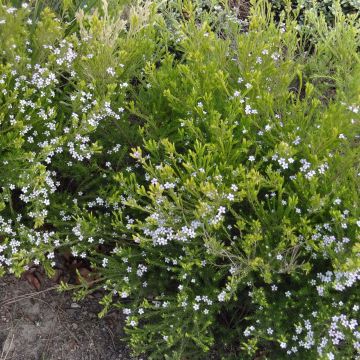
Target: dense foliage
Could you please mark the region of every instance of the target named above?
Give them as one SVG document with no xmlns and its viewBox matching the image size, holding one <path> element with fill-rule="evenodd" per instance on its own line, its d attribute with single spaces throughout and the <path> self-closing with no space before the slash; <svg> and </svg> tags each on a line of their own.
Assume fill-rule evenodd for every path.
<svg viewBox="0 0 360 360">
<path fill-rule="evenodd" d="M 360 28 L 357 14 L 344 15 L 338 3 L 334 5 L 332 25 L 316 8 L 288 10 L 275 17 L 266 1 L 253 1 L 248 19 L 238 18 L 229 5 L 218 1 L 120 2 L 63 2 L 61 7 L 54 2 L 18 3 L 0 0 L 0 273 L 10 272 L 19 275 L 31 265 L 42 265 L 50 276 L 56 267 L 58 255 L 66 251 L 89 262 L 94 275 L 77 289 L 78 298 L 100 288 L 105 290 L 102 315 L 112 307 L 120 307 L 126 316 L 126 329 L 133 351 L 153 359 L 223 358 L 230 359 L 348 359 L 360 357 L 359 303 L 360 255 L 359 165 L 360 77 Z"/>
<path fill-rule="evenodd" d="M 283 0 L 270 0 L 274 10 L 276 13 L 280 12 L 284 9 L 289 6 L 293 8 L 299 7 L 302 11 L 309 9 L 321 11 L 328 23 L 332 23 L 336 15 L 338 3 L 337 3 L 332 0 L 289 0 L 291 1 Z M 360 0 L 341 0 L 339 3 L 343 12 L 347 14 L 358 14 L 360 10 Z"/>
</svg>

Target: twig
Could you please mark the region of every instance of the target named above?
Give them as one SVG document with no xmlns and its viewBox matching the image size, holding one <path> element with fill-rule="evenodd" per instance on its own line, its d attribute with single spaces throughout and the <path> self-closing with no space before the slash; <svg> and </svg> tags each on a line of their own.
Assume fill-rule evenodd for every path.
<svg viewBox="0 0 360 360">
<path fill-rule="evenodd" d="M 59 287 L 58 286 L 54 286 L 47 289 L 40 291 L 38 291 L 22 295 L 4 301 L 0 303 L 0 308 L 20 301 L 25 299 L 35 297 L 40 294 L 54 290 L 55 290 Z"/>
<path fill-rule="evenodd" d="M 110 328 L 106 327 L 106 330 L 109 332 L 113 347 L 114 350 L 116 350 L 116 347 L 114 341 L 114 335 Z"/>
<path fill-rule="evenodd" d="M 53 337 L 53 335 L 55 331 L 56 325 L 55 327 L 57 320 L 58 322 L 58 317 L 56 317 L 56 321 L 53 325 L 51 329 L 50 333 L 47 339 L 43 350 L 42 351 L 42 355 L 44 358 L 45 359 L 49 348 L 50 342 L 50 341 Z M 49 304 L 45 302 L 47 305 L 53 309 L 50 304 Z"/>
<path fill-rule="evenodd" d="M 12 346 L 15 334 L 13 334 L 12 337 L 11 341 L 6 354 L 5 353 L 5 357 L 3 357 L 3 351 L 5 350 L 2 350 L 2 352 L 0 360 L 5 360 L 7 359 L 7 355 L 8 356 Z"/>
</svg>

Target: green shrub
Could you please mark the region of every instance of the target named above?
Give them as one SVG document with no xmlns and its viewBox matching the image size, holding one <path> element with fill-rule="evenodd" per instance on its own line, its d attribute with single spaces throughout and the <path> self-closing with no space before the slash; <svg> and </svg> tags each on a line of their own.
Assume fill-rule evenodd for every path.
<svg viewBox="0 0 360 360">
<path fill-rule="evenodd" d="M 330 0 L 270 0 L 270 2 L 273 8 L 275 13 L 279 16 L 282 11 L 289 7 L 295 8 L 300 7 L 302 13 L 307 10 L 312 9 L 310 10 L 316 9 L 316 11 L 320 12 L 324 15 L 327 22 L 332 24 L 337 13 L 336 6 L 337 2 Z M 360 14 L 360 0 L 341 0 L 339 3 L 343 12 L 346 14 Z M 303 15 L 300 16 L 303 18 Z"/>
<path fill-rule="evenodd" d="M 60 246 L 61 224 L 65 222 L 73 205 L 74 194 L 84 193 L 77 204 L 81 206 L 103 182 L 110 171 L 110 163 L 115 159 L 112 165 L 115 170 L 126 161 L 128 149 L 135 139 L 137 130 L 123 110 L 130 84 L 140 72 L 146 61 L 155 59 L 155 29 L 143 26 L 155 16 L 150 3 L 143 7 L 143 18 L 134 9 L 119 7 L 116 17 L 109 16 L 106 6 L 89 14 L 79 11 L 75 20 L 78 29 L 76 33 L 69 32 L 67 23 L 61 22 L 49 8 L 45 8 L 34 21 L 35 9 L 24 3 L 21 8 L 1 5 L 0 10 L 0 131 L 1 185 L 0 204 L 2 210 L 0 231 L 1 249 L 5 257 L 0 258 L 0 271 L 4 270 L 3 263 L 10 265 L 11 271 L 19 275 L 30 262 L 41 263 L 51 272 L 51 265 L 55 264 L 53 249 Z M 128 16 L 119 16 L 127 10 Z"/>
<path fill-rule="evenodd" d="M 337 5 L 333 27 L 313 10 L 305 12 L 301 27 L 292 11 L 276 23 L 266 1 L 254 1 L 247 28 L 223 4 L 199 1 L 173 2 L 167 4 L 141 3 L 135 7 L 121 6 L 109 14 L 105 3 L 101 9 L 78 13 L 70 29 L 46 8 L 33 25 L 26 22 L 33 9 L 11 10 L 0 7 L 0 38 L 2 62 L 0 142 L 1 179 L 0 270 L 21 273 L 27 265 L 40 263 L 51 273 L 57 253 L 69 249 L 73 256 L 88 260 L 97 277 L 91 287 L 85 280 L 76 293 L 79 298 L 100 288 L 105 289 L 102 315 L 112 307 L 121 308 L 126 316 L 126 329 L 133 351 L 153 359 L 221 358 L 228 359 L 281 358 L 315 359 L 347 359 L 360 357 L 360 334 L 358 322 L 359 238 L 360 231 L 359 180 L 360 33 L 356 15 L 344 16 Z"/>
<path fill-rule="evenodd" d="M 107 202 L 118 209 L 110 220 L 100 217 L 94 221 L 92 236 L 101 236 L 107 227 L 114 230 L 105 241 L 114 242 L 114 249 L 101 263 L 109 294 L 102 300 L 106 310 L 113 300 L 127 315 L 127 331 L 135 351 L 151 353 L 151 358 L 207 358 L 204 354 L 214 348 L 226 358 L 252 358 L 257 355 L 272 358 L 349 358 L 358 351 L 357 300 L 359 215 L 358 210 L 358 149 L 357 145 L 359 76 L 359 31 L 355 21 L 339 16 L 334 28 L 327 28 L 323 20 L 308 14 L 305 20 L 312 32 L 303 33 L 291 18 L 283 25 L 276 25 L 261 5 L 254 11 L 247 34 L 229 30 L 224 40 L 209 29 L 209 25 L 190 18 L 181 22 L 175 52 L 182 56 L 167 55 L 159 66 L 149 64 L 145 69 L 145 84 L 136 97 L 136 113 L 146 120 L 143 128 L 144 146 L 134 148 L 132 155 L 140 171 L 115 173 L 118 186 L 108 189 Z M 90 219 L 85 215 L 77 226 L 85 231 Z M 313 38 L 311 55 L 301 46 Z"/>
</svg>

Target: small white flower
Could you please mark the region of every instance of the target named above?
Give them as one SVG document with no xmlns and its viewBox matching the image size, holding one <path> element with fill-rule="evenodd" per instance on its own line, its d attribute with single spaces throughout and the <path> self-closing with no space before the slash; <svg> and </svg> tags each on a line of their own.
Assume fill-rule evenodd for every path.
<svg viewBox="0 0 360 360">
<path fill-rule="evenodd" d="M 224 302 L 225 300 L 226 293 L 223 291 L 218 295 L 218 299 L 220 302 Z"/>
<path fill-rule="evenodd" d="M 108 264 L 108 259 L 106 258 L 105 257 L 102 261 L 102 267 L 104 267 L 105 268 Z"/>
<path fill-rule="evenodd" d="M 13 14 L 15 12 L 16 12 L 17 9 L 13 7 L 8 8 L 6 11 L 8 12 L 6 13 Z"/>
<path fill-rule="evenodd" d="M 231 185 L 231 190 L 235 192 L 238 190 L 238 187 L 234 184 Z"/>
<path fill-rule="evenodd" d="M 108 67 L 106 70 L 107 74 L 112 75 L 110 76 L 115 76 L 116 73 L 115 72 L 113 68 L 112 67 Z"/>
<path fill-rule="evenodd" d="M 229 193 L 227 196 L 227 199 L 230 201 L 234 201 L 235 198 L 233 194 Z"/>
</svg>

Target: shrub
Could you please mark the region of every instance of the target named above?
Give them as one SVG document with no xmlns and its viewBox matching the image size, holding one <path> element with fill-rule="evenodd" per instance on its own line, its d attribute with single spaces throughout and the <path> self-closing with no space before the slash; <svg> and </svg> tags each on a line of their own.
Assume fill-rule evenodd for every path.
<svg viewBox="0 0 360 360">
<path fill-rule="evenodd" d="M 348 358 L 358 351 L 358 334 L 356 297 L 358 273 L 358 151 L 356 133 L 358 126 L 358 55 L 358 29 L 353 20 L 340 16 L 334 28 L 328 29 L 323 21 L 308 13 L 303 31 L 290 19 L 283 25 L 275 25 L 265 7 L 254 8 L 247 34 L 229 30 L 224 39 L 212 32 L 207 24 L 191 18 L 182 22 L 175 50 L 182 56 L 167 55 L 159 66 L 149 64 L 145 69 L 147 85 L 138 92 L 135 111 L 146 120 L 143 128 L 144 146 L 133 149 L 134 173 L 122 172 L 114 175 L 119 185 L 108 189 L 107 202 L 118 209 L 108 222 L 99 217 L 91 228 L 103 233 L 106 227 L 114 230 L 107 240 L 116 242 L 110 255 L 102 259 L 103 275 L 110 293 L 102 300 L 106 308 L 113 300 L 127 315 L 127 331 L 135 351 L 152 353 L 151 358 L 204 358 L 203 353 L 215 348 L 226 357 L 252 358 L 259 355 L 275 359 L 290 356 L 302 358 Z M 317 40 L 310 54 L 302 47 L 309 35 Z M 348 71 L 347 83 L 343 82 L 344 62 Z M 80 224 L 89 224 L 89 219 L 85 215 Z M 303 33 L 307 28 L 314 29 L 315 33 Z"/>
<path fill-rule="evenodd" d="M 151 359 L 259 358 L 346 359 L 359 357 L 358 295 L 359 265 L 359 148 L 358 144 L 360 87 L 359 28 L 356 16 L 343 16 L 338 5 L 333 27 L 312 10 L 305 12 L 301 27 L 292 11 L 276 23 L 267 2 L 255 1 L 246 27 L 223 5 L 198 1 L 163 4 L 142 3 L 136 8 L 120 7 L 110 15 L 105 5 L 86 14 L 79 12 L 71 31 L 46 8 L 31 31 L 26 21 L 32 9 L 12 10 L 3 6 L 0 15 L 3 39 L 1 96 L 3 142 L 0 155 L 6 178 L 1 178 L 3 211 L 0 220 L 0 268 L 20 274 L 28 264 L 40 263 L 51 273 L 57 253 L 69 249 L 74 257 L 87 258 L 98 278 L 90 285 L 85 280 L 75 296 L 81 297 L 100 288 L 105 289 L 102 315 L 112 307 L 121 308 L 126 316 L 126 330 L 135 353 L 147 353 Z M 220 11 L 223 21 L 216 21 Z"/>
<path fill-rule="evenodd" d="M 305 11 L 310 9 L 313 10 L 315 9 L 323 14 L 325 18 L 328 23 L 333 23 L 335 17 L 337 12 L 336 5 L 338 3 L 331 0 L 293 0 L 289 1 L 285 0 L 271 0 L 270 2 L 273 8 L 275 13 L 279 16 L 280 13 L 289 6 L 295 8 L 300 7 L 302 13 Z M 341 0 L 339 3 L 343 12 L 346 14 L 359 14 L 360 8 L 360 1 L 356 0 Z M 300 17 L 303 18 L 303 15 Z"/>
<path fill-rule="evenodd" d="M 1 184 L 0 202 L 2 213 L 0 220 L 1 249 L 3 254 L 0 258 L 0 271 L 4 271 L 4 263 L 14 272 L 19 275 L 30 262 L 42 263 L 49 272 L 55 264 L 54 249 L 61 245 L 61 223 L 66 222 L 74 202 L 79 206 L 94 192 L 110 171 L 110 162 L 115 157 L 119 163 L 126 162 L 127 147 L 136 139 L 134 126 L 123 111 L 129 85 L 141 70 L 145 63 L 154 57 L 155 30 L 144 26 L 154 15 L 150 2 L 144 7 L 142 17 L 133 9 L 119 7 L 117 17 L 109 16 L 105 2 L 103 8 L 87 14 L 82 10 L 77 13 L 76 32 L 73 25 L 61 22 L 48 7 L 39 14 L 25 2 L 20 9 L 2 4 L 0 12 L 1 73 L 0 77 L 1 131 L 0 143 L 1 147 Z M 120 16 L 125 10 L 129 12 L 127 19 Z M 84 193 L 77 201 L 73 195 Z"/>
</svg>

